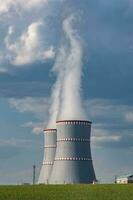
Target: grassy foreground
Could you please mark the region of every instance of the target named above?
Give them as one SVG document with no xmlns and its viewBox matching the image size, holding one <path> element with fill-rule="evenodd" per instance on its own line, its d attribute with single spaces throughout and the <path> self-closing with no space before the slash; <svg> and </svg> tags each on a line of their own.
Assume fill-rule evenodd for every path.
<svg viewBox="0 0 133 200">
<path fill-rule="evenodd" d="M 39 186 L 0 186 L 0 200 L 133 200 L 133 185 L 56 185 L 46 186 L 41 185 Z"/>
</svg>

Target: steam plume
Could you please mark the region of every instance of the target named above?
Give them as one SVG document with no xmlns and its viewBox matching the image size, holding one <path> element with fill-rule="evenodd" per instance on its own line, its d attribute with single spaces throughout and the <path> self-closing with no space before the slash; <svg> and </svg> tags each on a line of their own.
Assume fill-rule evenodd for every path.
<svg viewBox="0 0 133 200">
<path fill-rule="evenodd" d="M 54 127 L 55 125 L 55 121 L 58 119 L 86 119 L 86 115 L 83 108 L 81 94 L 81 89 L 82 67 L 82 57 L 83 51 L 80 39 L 76 31 L 72 28 L 72 23 L 74 22 L 74 18 L 75 17 L 71 16 L 67 18 L 66 18 L 63 23 L 63 28 L 65 36 L 65 42 L 61 45 L 53 70 L 56 73 L 57 79 L 53 88 L 51 98 L 50 119 L 49 124 L 48 122 L 48 127 Z"/>
</svg>

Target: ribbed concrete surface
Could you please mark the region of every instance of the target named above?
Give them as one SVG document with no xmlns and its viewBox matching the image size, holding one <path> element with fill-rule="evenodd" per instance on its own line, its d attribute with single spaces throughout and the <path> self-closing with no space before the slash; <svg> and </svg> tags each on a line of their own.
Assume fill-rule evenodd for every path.
<svg viewBox="0 0 133 200">
<path fill-rule="evenodd" d="M 92 183 L 95 179 L 96 181 L 95 173 L 93 167 L 91 154 L 90 143 L 91 122 L 87 121 L 75 120 L 64 120 L 62 121 L 57 121 L 57 145 L 54 164 L 53 167 L 52 172 L 49 179 L 49 183 L 52 184 L 60 184 L 71 183 L 69 184 L 78 183 Z"/>
<path fill-rule="evenodd" d="M 49 182 L 49 177 L 51 173 L 53 165 L 54 159 L 55 159 L 56 143 L 57 136 L 56 129 L 45 129 L 44 132 L 44 157 L 41 170 L 38 183 L 43 183 L 48 184 Z"/>
</svg>

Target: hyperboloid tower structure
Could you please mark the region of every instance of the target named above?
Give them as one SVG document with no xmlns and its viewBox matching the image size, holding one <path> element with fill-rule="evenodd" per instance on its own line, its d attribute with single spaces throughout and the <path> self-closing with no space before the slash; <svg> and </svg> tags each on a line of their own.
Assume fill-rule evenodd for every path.
<svg viewBox="0 0 133 200">
<path fill-rule="evenodd" d="M 44 132 L 44 157 L 42 166 L 38 182 L 40 185 L 40 183 L 44 184 L 48 184 L 49 183 L 49 179 L 52 169 L 55 157 L 56 145 L 56 140 L 57 134 L 56 129 L 45 129 Z"/>
<path fill-rule="evenodd" d="M 51 173 L 49 177 L 49 183 L 52 184 L 69 184 L 88 183 L 92 183 L 96 180 L 95 173 L 93 167 L 90 144 L 91 123 L 90 121 L 76 120 L 62 120 L 56 122 L 57 126 L 57 132 L 56 151 L 54 161 L 52 170 L 46 169 L 46 171 L 44 171 L 45 180 L 47 180 L 47 171 L 50 171 Z M 47 154 L 44 155 L 47 157 Z"/>
</svg>

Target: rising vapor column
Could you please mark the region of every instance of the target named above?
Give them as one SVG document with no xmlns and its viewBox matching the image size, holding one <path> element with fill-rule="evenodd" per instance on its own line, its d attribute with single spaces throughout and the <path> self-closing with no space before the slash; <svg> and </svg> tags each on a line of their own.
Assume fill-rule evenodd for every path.
<svg viewBox="0 0 133 200">
<path fill-rule="evenodd" d="M 56 144 L 57 133 L 56 129 L 45 129 L 44 132 L 44 157 L 42 166 L 39 178 L 38 183 L 48 184 L 49 182 L 49 178 L 52 170 L 53 164 L 55 158 Z"/>
<path fill-rule="evenodd" d="M 91 183 L 96 180 L 95 173 L 93 167 L 92 159 L 91 155 L 90 142 L 91 122 L 87 121 L 75 120 L 65 120 L 61 121 L 57 121 L 57 146 L 54 164 L 49 183 L 54 184 L 60 184 L 71 183 L 69 184 L 78 183 Z"/>
</svg>

